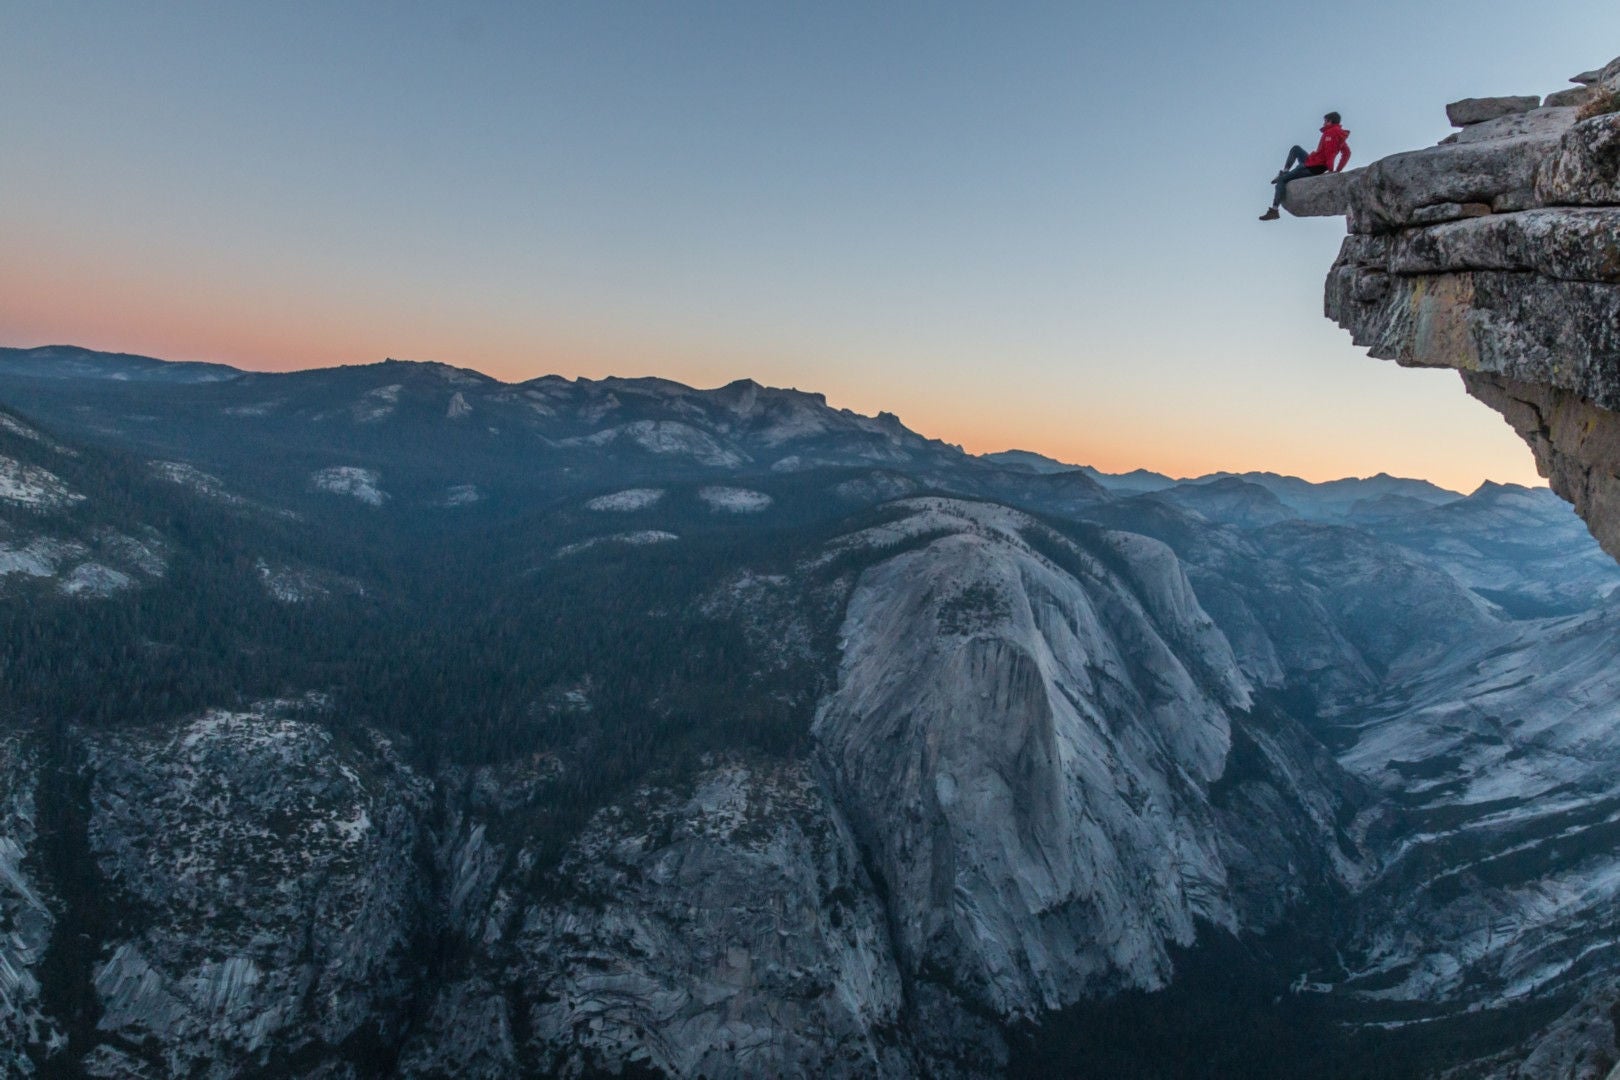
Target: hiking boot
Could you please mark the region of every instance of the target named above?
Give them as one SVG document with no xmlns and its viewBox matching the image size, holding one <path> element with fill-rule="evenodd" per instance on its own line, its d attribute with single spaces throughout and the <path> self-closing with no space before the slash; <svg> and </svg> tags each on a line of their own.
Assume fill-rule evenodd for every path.
<svg viewBox="0 0 1620 1080">
<path fill-rule="evenodd" d="M 1259 221 L 1269 221 L 1278 220 L 1280 216 L 1279 211 L 1277 207 L 1272 207 L 1259 217 Z"/>
</svg>

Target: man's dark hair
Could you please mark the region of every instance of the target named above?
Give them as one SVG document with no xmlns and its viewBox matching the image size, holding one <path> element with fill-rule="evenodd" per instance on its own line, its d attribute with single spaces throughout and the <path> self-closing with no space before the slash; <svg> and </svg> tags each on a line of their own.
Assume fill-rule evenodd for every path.
<svg viewBox="0 0 1620 1080">
<path fill-rule="evenodd" d="M 1325 114 L 1324 118 L 1328 123 L 1335 124 L 1339 124 L 1341 121 L 1341 115 L 1337 112 L 1329 112 Z"/>
</svg>

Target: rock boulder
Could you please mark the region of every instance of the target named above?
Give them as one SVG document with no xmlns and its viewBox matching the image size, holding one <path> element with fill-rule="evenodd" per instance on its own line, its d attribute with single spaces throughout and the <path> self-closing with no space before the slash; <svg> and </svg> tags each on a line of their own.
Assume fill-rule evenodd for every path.
<svg viewBox="0 0 1620 1080">
<path fill-rule="evenodd" d="M 1585 86 L 1578 86 L 1563 90 L 1557 91 L 1546 96 L 1543 103 L 1545 107 L 1578 107 L 1584 105 L 1595 97 L 1597 92 L 1594 88 Z"/>
<path fill-rule="evenodd" d="M 1506 96 L 1502 97 L 1469 98 L 1448 104 L 1446 109 L 1448 119 L 1455 127 L 1464 127 L 1510 115 L 1528 112 L 1541 105 L 1541 98 L 1537 96 Z"/>
<path fill-rule="evenodd" d="M 1536 176 L 1535 193 L 1537 200 L 1546 205 L 1612 205 L 1620 202 L 1620 113 L 1611 113 L 1584 120 L 1569 130 L 1541 166 Z"/>
<path fill-rule="evenodd" d="M 1347 213 L 1350 186 L 1362 170 L 1358 169 L 1339 173 L 1329 173 L 1293 181 L 1287 185 L 1283 207 L 1296 217 L 1339 216 Z"/>
<path fill-rule="evenodd" d="M 1386 233 L 1437 222 L 1432 212 L 1426 219 L 1423 210 L 1444 204 L 1483 204 L 1506 211 L 1534 204 L 1538 166 L 1555 151 L 1576 120 L 1575 109 L 1545 109 L 1486 122 L 1461 134 L 1455 142 L 1386 157 L 1362 170 L 1349 190 L 1348 213 L 1350 231 L 1360 233 Z M 1465 215 L 1441 215 L 1442 220 Z"/>
</svg>

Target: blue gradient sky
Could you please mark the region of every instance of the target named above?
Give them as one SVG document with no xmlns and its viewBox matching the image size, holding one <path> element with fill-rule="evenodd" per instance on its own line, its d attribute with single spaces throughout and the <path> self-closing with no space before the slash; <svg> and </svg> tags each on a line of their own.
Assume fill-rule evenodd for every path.
<svg viewBox="0 0 1620 1080">
<path fill-rule="evenodd" d="M 836 405 L 898 412 L 912 427 L 980 451 L 1017 445 L 1111 469 L 1278 469 L 1317 479 L 1387 470 L 1469 488 L 1483 478 L 1535 482 L 1527 449 L 1449 373 L 1407 371 L 1368 359 L 1320 315 L 1322 278 L 1343 232 L 1339 220 L 1256 223 L 1282 153 L 1333 107 L 1344 113 L 1358 164 L 1444 136 L 1443 103 L 1467 95 L 1550 92 L 1620 49 L 1620 7 L 1611 0 L 1437 2 L 1126 4 L 93 4 L 23 1 L 0 6 L 0 345 L 63 342 L 274 370 L 396 356 L 463 363 L 502 376 L 656 374 L 708 386 L 738 377 L 825 391 Z"/>
</svg>

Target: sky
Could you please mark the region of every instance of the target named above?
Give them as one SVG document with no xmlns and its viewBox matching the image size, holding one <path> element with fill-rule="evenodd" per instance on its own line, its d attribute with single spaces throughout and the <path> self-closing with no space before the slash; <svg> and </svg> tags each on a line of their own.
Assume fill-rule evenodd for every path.
<svg viewBox="0 0 1620 1080">
<path fill-rule="evenodd" d="M 1352 5 L 1251 0 L 1169 3 L 412 3 L 140 3 L 7 0 L 0 12 L 0 346 L 68 344 L 271 371 L 398 358 L 451 362 L 502 377 L 656 375 L 708 387 L 742 378 L 824 392 L 835 406 L 896 413 L 912 428 L 980 452 L 1019 447 L 1118 472 L 1141 466 L 1177 475 L 1265 468 L 1317 480 L 1387 471 L 1470 490 L 1484 479 L 1539 484 L 1528 451 L 1495 414 L 1466 396 L 1455 372 L 1405 370 L 1367 357 L 1321 315 L 1322 282 L 1344 232 L 1342 219 L 1256 221 L 1287 146 L 1312 142 L 1323 111 L 1343 112 L 1357 165 L 1446 135 L 1445 102 L 1468 96 L 1550 92 L 1609 59 L 1620 39 L 1620 7 L 1611 0 L 1546 0 L 1533 11 L 1507 0 L 1362 0 Z"/>
</svg>

